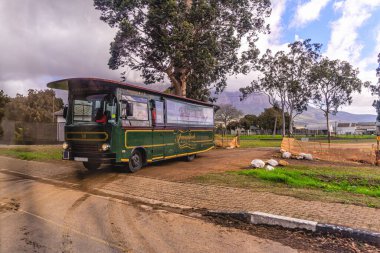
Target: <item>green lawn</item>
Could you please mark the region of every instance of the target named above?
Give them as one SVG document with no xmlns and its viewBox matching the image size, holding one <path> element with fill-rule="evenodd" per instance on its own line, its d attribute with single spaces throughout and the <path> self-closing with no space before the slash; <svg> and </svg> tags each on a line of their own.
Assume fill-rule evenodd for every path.
<svg viewBox="0 0 380 253">
<path fill-rule="evenodd" d="M 266 140 L 252 139 L 251 140 L 241 139 L 240 142 L 240 147 L 243 148 L 248 148 L 267 147 L 280 147 L 281 145 L 281 139 Z"/>
<path fill-rule="evenodd" d="M 268 140 L 282 140 L 282 136 L 280 135 L 274 135 L 276 136 L 268 135 L 241 135 L 240 138 L 242 140 L 259 140 L 263 139 Z"/>
<path fill-rule="evenodd" d="M 263 169 L 239 171 L 238 174 L 270 182 L 283 184 L 288 186 L 300 188 L 314 188 L 326 191 L 341 191 L 367 195 L 374 197 L 380 197 L 380 176 L 374 177 L 368 177 L 368 176 L 352 174 L 310 171 L 298 169 L 287 170 L 289 169 L 280 169 L 282 168 L 269 171 Z"/>
<path fill-rule="evenodd" d="M 269 147 L 281 147 L 282 135 L 271 136 L 273 135 L 254 135 L 246 136 L 242 135 L 240 138 L 240 144 L 242 148 L 246 148 Z M 370 135 L 365 135 L 361 136 L 356 136 L 358 137 L 350 136 L 341 136 L 332 138 L 332 143 L 376 143 L 375 137 Z M 308 137 L 310 142 L 318 142 L 327 143 L 327 136 L 317 136 L 315 137 Z M 306 136 L 296 136 L 297 139 L 300 139 Z M 228 136 L 231 140 L 234 136 Z"/>
<path fill-rule="evenodd" d="M 336 136 L 331 136 L 332 140 L 371 140 L 375 141 L 376 140 L 376 136 L 372 135 L 340 135 Z M 281 140 L 283 136 L 279 135 L 274 135 L 276 136 L 270 135 L 241 135 L 240 138 L 242 140 L 273 140 L 273 139 L 277 140 Z M 305 138 L 309 138 L 309 141 L 318 140 L 316 141 L 323 140 L 327 140 L 327 135 L 305 136 L 307 135 L 295 135 L 294 138 L 298 139 Z M 232 138 L 233 136 L 227 135 Z"/>
<path fill-rule="evenodd" d="M 205 184 L 213 184 L 234 187 L 238 187 L 251 189 L 255 191 L 266 191 L 278 194 L 292 196 L 307 200 L 316 200 L 330 202 L 348 203 L 373 207 L 380 208 L 380 169 L 376 167 L 360 168 L 362 167 L 326 167 L 304 166 L 291 166 L 284 168 L 278 168 L 273 171 L 267 171 L 263 169 L 255 169 L 203 175 L 191 179 L 190 181 Z"/>
<path fill-rule="evenodd" d="M 57 145 L 45 145 L 43 146 L 24 146 L 8 148 L 0 148 L 0 155 L 3 155 L 12 157 L 24 160 L 35 160 L 39 161 L 54 160 L 61 160 L 62 158 L 62 147 Z"/>
</svg>

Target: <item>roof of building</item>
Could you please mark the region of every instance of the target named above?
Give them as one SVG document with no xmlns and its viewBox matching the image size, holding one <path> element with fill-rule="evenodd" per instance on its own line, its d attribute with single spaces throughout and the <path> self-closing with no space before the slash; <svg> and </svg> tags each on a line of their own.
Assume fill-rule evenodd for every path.
<svg viewBox="0 0 380 253">
<path fill-rule="evenodd" d="M 347 127 L 355 127 L 358 125 L 355 123 L 339 123 L 338 122 L 337 127 L 342 127 L 340 128 Z"/>
<path fill-rule="evenodd" d="M 311 124 L 307 124 L 306 126 L 306 129 L 311 130 L 321 130 L 319 131 L 327 130 L 327 127 L 325 123 L 319 123 L 321 124 L 315 123 Z M 332 123 L 329 124 L 330 131 L 331 131 L 333 127 Z"/>
<path fill-rule="evenodd" d="M 357 126 L 376 126 L 376 122 L 359 122 L 358 121 Z"/>
</svg>

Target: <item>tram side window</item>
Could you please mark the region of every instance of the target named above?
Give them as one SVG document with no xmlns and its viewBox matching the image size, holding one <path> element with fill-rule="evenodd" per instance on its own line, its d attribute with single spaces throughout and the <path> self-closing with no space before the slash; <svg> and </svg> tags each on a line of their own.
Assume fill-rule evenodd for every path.
<svg viewBox="0 0 380 253">
<path fill-rule="evenodd" d="M 181 125 L 204 126 L 213 126 L 213 108 L 200 105 L 183 102 L 182 101 L 166 100 L 167 106 L 166 105 L 167 111 L 167 123 L 170 124 Z"/>
<path fill-rule="evenodd" d="M 156 113 L 156 123 L 159 124 L 164 124 L 164 103 L 159 101 L 155 101 Z"/>
<path fill-rule="evenodd" d="M 137 98 L 129 96 L 124 97 L 123 95 L 123 99 L 121 105 L 121 109 L 122 125 L 125 126 L 149 126 L 149 120 L 148 107 L 147 100 L 142 98 Z"/>
</svg>

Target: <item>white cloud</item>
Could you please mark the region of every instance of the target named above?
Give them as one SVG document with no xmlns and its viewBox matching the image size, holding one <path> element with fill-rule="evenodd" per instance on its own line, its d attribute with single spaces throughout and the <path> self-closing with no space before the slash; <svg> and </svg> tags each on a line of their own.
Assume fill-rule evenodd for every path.
<svg viewBox="0 0 380 253">
<path fill-rule="evenodd" d="M 364 46 L 369 44 L 368 41 L 364 42 L 360 41 L 358 33 L 359 30 L 372 15 L 376 8 L 380 7 L 380 0 L 363 0 L 359 1 L 355 0 L 346 0 L 344 1 L 339 1 L 334 4 L 335 11 L 342 13 L 341 17 L 337 20 L 331 23 L 331 35 L 325 55 L 333 59 L 345 60 L 351 63 L 353 66 L 358 67 L 360 72 L 359 77 L 364 81 L 376 82 L 376 76 L 374 64 L 376 64 L 377 58 L 377 54 L 380 50 L 380 33 L 377 34 L 377 47 L 369 57 L 363 58 L 361 54 Z M 353 105 L 341 108 L 344 110 L 355 113 L 370 113 L 375 114 L 375 110 L 371 106 L 372 102 L 374 99 L 368 90 L 363 88 L 362 93 L 353 95 Z"/>
<path fill-rule="evenodd" d="M 318 19 L 321 11 L 330 1 L 331 0 L 311 0 L 303 4 L 298 5 L 297 8 L 296 13 L 291 23 L 291 26 L 297 27 L 301 27 L 313 21 Z"/>
<path fill-rule="evenodd" d="M 287 44 L 280 44 L 280 40 L 283 32 L 282 17 L 285 12 L 286 8 L 287 0 L 272 1 L 272 12 L 270 17 L 266 21 L 270 26 L 270 30 L 271 30 L 270 34 L 261 34 L 256 44 L 262 53 L 266 51 L 269 47 L 273 51 L 285 50 L 287 48 Z"/>
<path fill-rule="evenodd" d="M 347 0 L 340 5 L 339 9 L 342 13 L 342 16 L 331 24 L 331 37 L 327 47 L 326 55 L 335 59 L 347 60 L 354 64 L 358 62 L 360 58 L 360 54 L 363 46 L 358 39 L 358 30 L 371 16 L 374 9 L 380 5 L 380 0 L 364 0 L 360 1 L 354 0 Z"/>
<path fill-rule="evenodd" d="M 344 3 L 344 1 L 338 1 L 334 2 L 334 3 L 333 7 L 335 11 L 337 11 L 341 9 Z"/>
</svg>

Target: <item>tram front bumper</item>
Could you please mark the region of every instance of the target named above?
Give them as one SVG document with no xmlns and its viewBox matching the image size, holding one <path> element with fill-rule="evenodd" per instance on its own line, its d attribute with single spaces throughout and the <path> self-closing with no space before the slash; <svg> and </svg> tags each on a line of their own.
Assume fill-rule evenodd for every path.
<svg viewBox="0 0 380 253">
<path fill-rule="evenodd" d="M 90 162 L 106 164 L 112 164 L 116 162 L 116 154 L 114 153 L 97 153 L 77 152 L 73 152 L 69 150 L 65 150 L 64 152 L 63 150 L 63 160 L 72 160 L 82 162 Z"/>
</svg>

